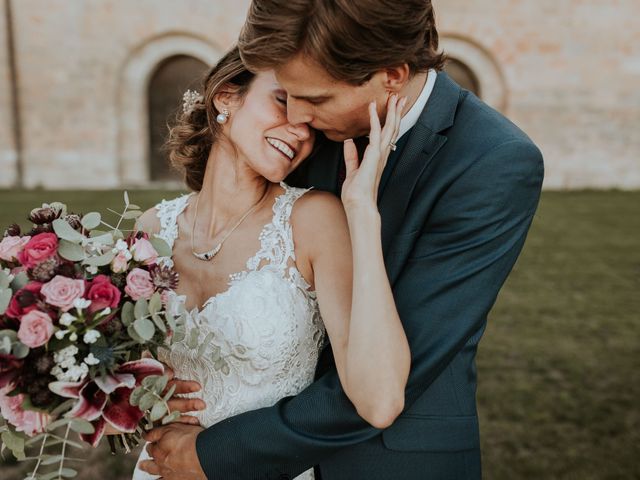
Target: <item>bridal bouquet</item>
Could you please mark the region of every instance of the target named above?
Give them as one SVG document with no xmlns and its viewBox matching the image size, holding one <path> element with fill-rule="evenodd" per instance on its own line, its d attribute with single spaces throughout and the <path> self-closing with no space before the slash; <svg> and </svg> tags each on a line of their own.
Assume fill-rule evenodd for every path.
<svg viewBox="0 0 640 480">
<path fill-rule="evenodd" d="M 108 437 L 113 449 L 116 438 L 125 450 L 139 439 L 144 429 L 159 421 L 165 424 L 179 418 L 180 412 L 170 412 L 167 401 L 173 394 L 173 388 L 165 392 L 168 379 L 156 358 L 158 348 L 185 337 L 181 322 L 166 307 L 166 292 L 177 287 L 178 277 L 168 261 L 172 251 L 164 241 L 135 230 L 121 230 L 122 222 L 135 220 L 142 212 L 130 202 L 125 192 L 125 208 L 118 216 L 117 226 L 108 225 L 97 212 L 80 215 L 68 213 L 66 205 L 59 203 L 46 204 L 30 212 L 29 220 L 35 225 L 24 235 L 18 225 L 11 225 L 0 242 L 0 415 L 4 422 L 0 428 L 3 452 L 8 447 L 18 460 L 31 460 L 36 463 L 31 478 L 47 479 L 75 476 L 76 471 L 65 466 L 68 449 L 84 446 L 69 438 L 72 431 L 95 448 L 109 425 L 124 434 Z M 27 447 L 35 448 L 37 455 L 29 457 L 24 453 Z M 48 467 L 54 471 L 42 473 L 42 467 Z M 142 357 L 144 352 L 150 352 L 153 358 Z"/>
</svg>

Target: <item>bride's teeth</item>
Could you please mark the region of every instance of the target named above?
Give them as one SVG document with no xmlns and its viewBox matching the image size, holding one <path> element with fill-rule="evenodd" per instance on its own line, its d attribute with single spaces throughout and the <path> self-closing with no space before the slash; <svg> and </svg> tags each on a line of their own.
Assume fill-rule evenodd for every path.
<svg viewBox="0 0 640 480">
<path fill-rule="evenodd" d="M 270 138 L 267 138 L 268 143 L 276 148 L 283 153 L 292 160 L 295 156 L 295 153 L 289 146 L 282 142 L 278 140 Z"/>
</svg>

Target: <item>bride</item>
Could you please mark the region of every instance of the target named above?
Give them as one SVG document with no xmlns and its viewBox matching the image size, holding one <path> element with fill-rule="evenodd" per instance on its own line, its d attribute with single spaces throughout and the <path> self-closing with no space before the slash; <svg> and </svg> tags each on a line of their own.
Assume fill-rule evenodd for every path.
<svg viewBox="0 0 640 480">
<path fill-rule="evenodd" d="M 404 390 L 410 366 L 409 347 L 397 312 L 384 267 L 376 199 L 380 177 L 397 132 L 404 102 L 391 95 L 385 126 L 381 129 L 375 103 L 370 104 L 371 140 L 360 166 L 354 142 L 344 142 L 347 175 L 342 192 L 342 203 L 331 194 L 290 187 L 282 181 L 312 153 L 315 133 L 305 124 L 291 125 L 287 119 L 287 95 L 270 72 L 251 73 L 244 67 L 236 47 L 220 60 L 205 79 L 203 96 L 188 92 L 179 124 L 172 129 L 168 143 L 171 161 L 183 170 L 191 194 L 161 203 L 140 217 L 139 227 L 162 237 L 172 246 L 174 265 L 180 276 L 179 288 L 169 296 L 171 308 L 187 310 L 187 339 L 196 338 L 201 349 L 189 348 L 187 340 L 176 343 L 160 357 L 181 378 L 197 382 L 202 390 L 189 394 L 181 410 L 199 410 L 181 419 L 188 424 L 197 421 L 205 427 L 242 412 L 270 406 L 284 397 L 298 394 L 313 381 L 318 355 L 328 335 L 344 391 L 361 416 L 376 428 L 387 428 L 402 411 L 404 404 Z M 153 473 L 146 450 L 142 452 L 133 479 L 153 478 L 142 469 Z M 313 479 L 311 470 L 296 478 Z"/>
</svg>

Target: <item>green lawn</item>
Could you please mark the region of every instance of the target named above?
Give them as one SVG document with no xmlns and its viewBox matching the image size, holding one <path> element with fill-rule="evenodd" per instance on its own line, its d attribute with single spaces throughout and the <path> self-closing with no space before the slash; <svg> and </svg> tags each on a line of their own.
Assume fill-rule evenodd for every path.
<svg viewBox="0 0 640 480">
<path fill-rule="evenodd" d="M 640 276 L 640 192 L 545 192 L 525 249 L 493 311 L 478 355 L 479 383 L 478 401 L 480 410 L 483 448 L 484 477 L 488 479 L 623 479 L 640 478 Z M 44 200 L 66 201 L 71 208 L 82 206 L 84 211 L 122 206 L 121 192 L 0 192 L 0 225 L 4 226 Z M 92 454 L 91 460 L 81 473 L 80 478 L 128 478 L 133 460 L 111 459 L 104 449 Z M 165 195 L 169 199 L 174 193 L 130 192 L 131 201 L 146 208 Z M 3 479 L 18 478 L 16 468 L 5 465 L 0 467 Z"/>
</svg>

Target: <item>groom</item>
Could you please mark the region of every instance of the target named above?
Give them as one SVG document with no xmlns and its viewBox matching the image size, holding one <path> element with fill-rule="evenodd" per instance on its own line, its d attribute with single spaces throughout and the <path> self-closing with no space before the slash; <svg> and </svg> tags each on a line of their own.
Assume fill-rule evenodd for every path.
<svg viewBox="0 0 640 480">
<path fill-rule="evenodd" d="M 386 431 L 377 430 L 360 418 L 341 388 L 329 347 L 322 355 L 315 382 L 297 396 L 283 399 L 273 406 L 235 416 L 204 430 L 198 427 L 176 424 L 154 430 L 148 437 L 155 462 L 145 468 L 168 479 L 188 478 L 231 479 L 291 479 L 315 465 L 318 480 L 445 480 L 481 479 L 479 431 L 475 397 L 476 385 L 475 355 L 489 312 L 522 247 L 538 203 L 543 175 L 543 162 L 539 150 L 523 132 L 443 73 L 431 0 L 254 0 L 239 43 L 244 62 L 254 70 L 274 68 L 280 83 L 288 92 L 288 119 L 293 123 L 308 123 L 329 138 L 290 181 L 339 193 L 343 169 L 340 141 L 368 134 L 367 104 L 375 98 L 383 110 L 390 92 L 409 97 L 395 151 L 390 157 L 380 185 L 379 202 L 386 267 L 400 315 L 410 343 L 412 363 L 403 414 Z"/>
</svg>

